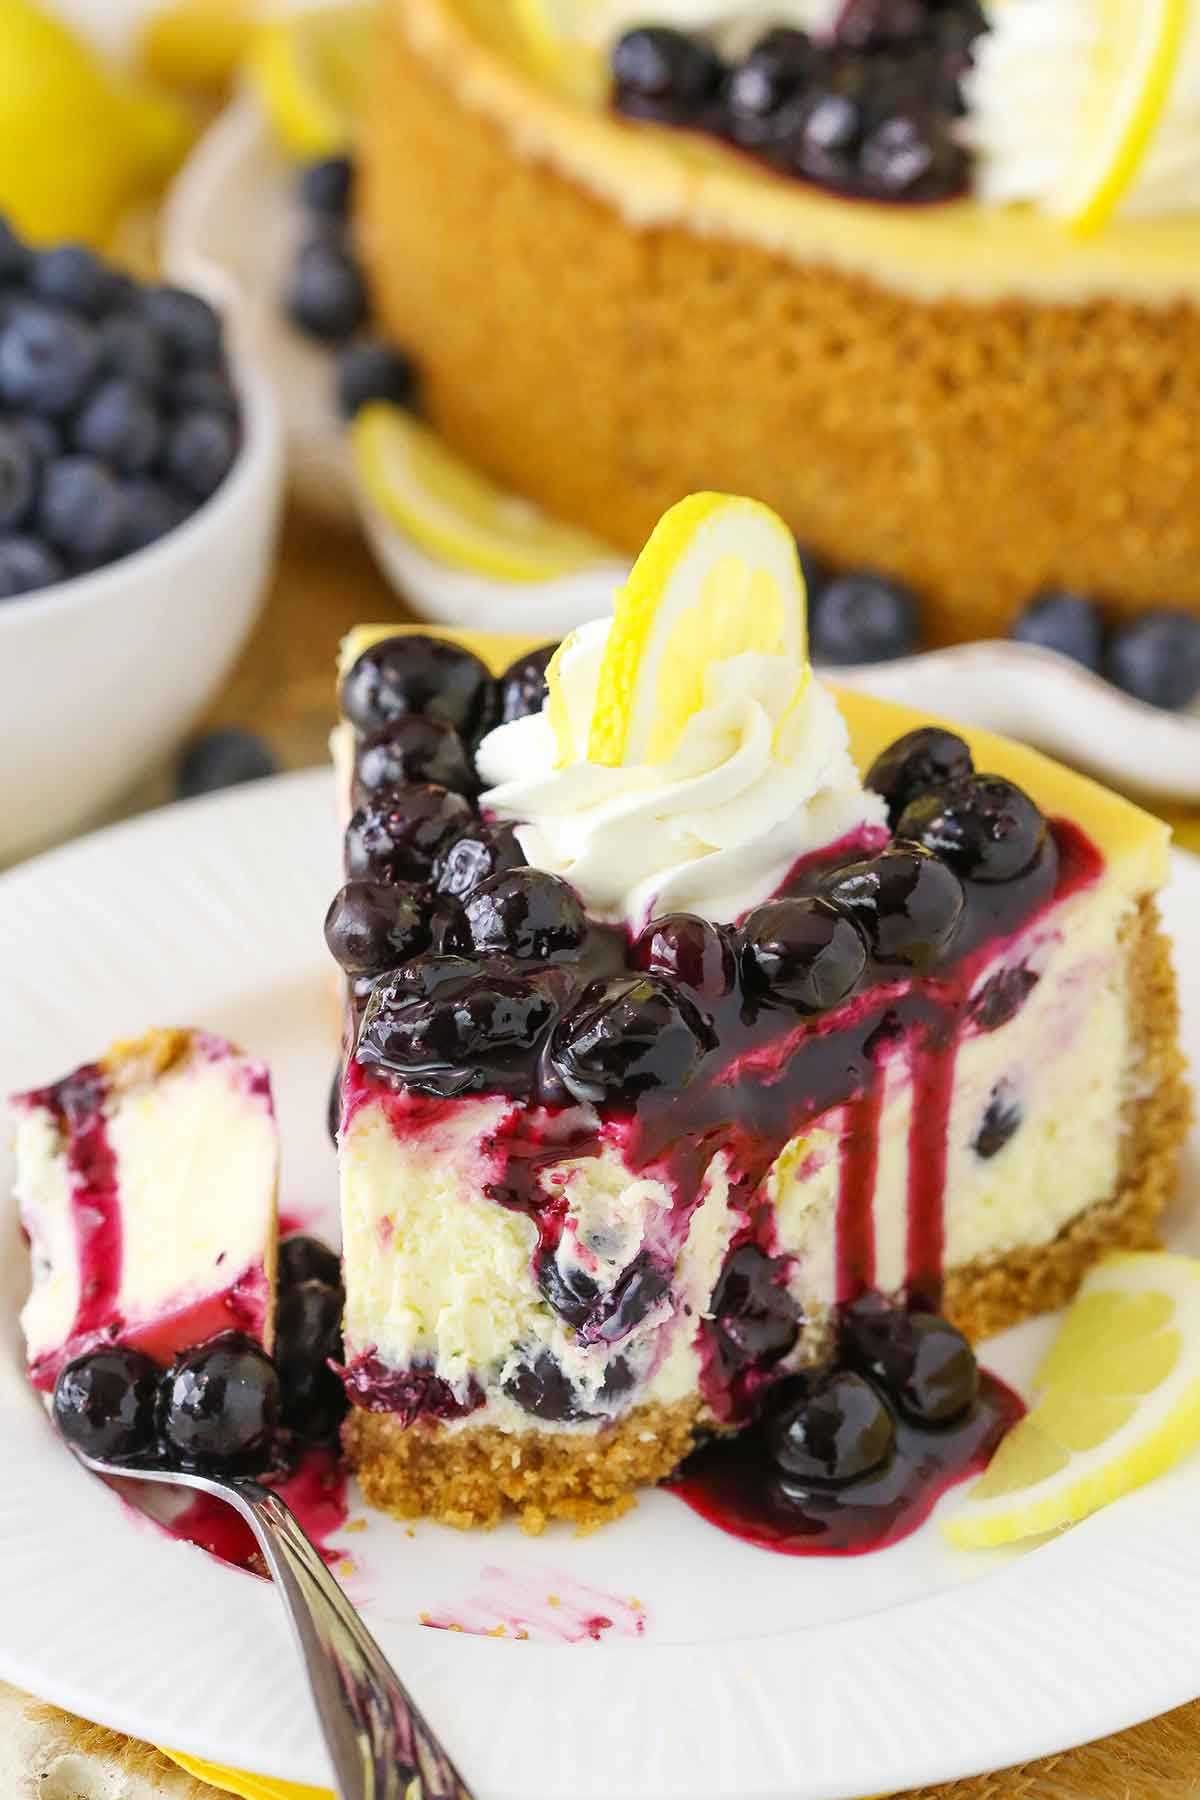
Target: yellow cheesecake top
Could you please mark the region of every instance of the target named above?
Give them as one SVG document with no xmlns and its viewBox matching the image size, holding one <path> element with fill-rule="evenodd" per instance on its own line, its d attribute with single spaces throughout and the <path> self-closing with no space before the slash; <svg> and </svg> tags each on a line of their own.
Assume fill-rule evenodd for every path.
<svg viewBox="0 0 1200 1800">
<path fill-rule="evenodd" d="M 1162 305 L 1200 298 L 1200 214 L 1118 220 L 1093 237 L 1080 238 L 1026 206 L 989 207 L 967 200 L 912 207 L 841 200 L 771 173 L 742 156 L 691 134 L 623 120 L 555 88 L 533 64 L 507 4 L 492 0 L 390 0 L 402 30 L 462 105 L 485 115 L 508 132 L 517 155 L 544 160 L 622 212 L 635 228 L 683 224 L 701 234 L 746 240 L 800 263 L 828 263 L 927 299 L 954 297 L 980 302 L 1012 298 L 1071 303 L 1107 297 Z"/>
</svg>

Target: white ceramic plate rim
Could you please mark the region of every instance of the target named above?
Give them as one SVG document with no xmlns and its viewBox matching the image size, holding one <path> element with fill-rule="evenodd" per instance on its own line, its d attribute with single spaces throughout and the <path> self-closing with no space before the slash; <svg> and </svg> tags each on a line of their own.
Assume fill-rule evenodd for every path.
<svg viewBox="0 0 1200 1800">
<path fill-rule="evenodd" d="M 865 1617 L 716 1642 L 616 1642 L 575 1647 L 506 1643 L 410 1628 L 389 1638 L 405 1676 L 485 1800 L 841 1800 L 1010 1764 L 1118 1729 L 1200 1693 L 1200 1543 L 1195 1530 L 1200 1458 L 1057 1540 L 1010 1560 L 983 1560 L 969 1584 Z M 329 1774 L 285 1629 L 270 1590 L 127 1521 L 101 1489 L 68 1463 L 17 1370 L 17 1336 L 11 1312 L 17 1257 L 0 1276 L 0 1677 L 130 1734 L 284 1779 L 320 1784 Z M 166 1023 L 197 993 L 323 993 L 321 940 L 307 903 L 332 880 L 330 777 L 311 772 L 164 811 L 26 865 L 0 881 L 0 1012 L 15 1028 L 0 1054 L 3 1081 L 47 1078 L 68 1058 L 137 1023 L 108 1009 L 107 968 L 154 966 L 134 998 Z M 1177 931 L 1200 913 L 1200 864 L 1180 858 L 1169 913 Z M 1190 1004 L 1200 997 L 1200 929 L 1194 925 L 1180 943 Z M 781 1565 L 795 1581 L 802 1612 L 804 1563 Z M 38 954 L 38 931 L 55 932 L 46 956 Z"/>
</svg>

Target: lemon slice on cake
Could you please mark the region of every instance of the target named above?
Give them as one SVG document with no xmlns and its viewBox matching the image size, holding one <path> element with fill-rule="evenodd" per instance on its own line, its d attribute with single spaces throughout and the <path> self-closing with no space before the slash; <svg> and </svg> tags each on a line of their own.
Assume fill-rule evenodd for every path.
<svg viewBox="0 0 1200 1800">
<path fill-rule="evenodd" d="M 1192 19 L 1195 0 L 1095 0 L 1097 33 L 1082 116 L 1078 122 L 1077 149 L 1058 191 L 1050 198 L 1050 210 L 1082 234 L 1098 230 L 1110 219 L 1135 181 L 1168 105 Z"/>
<path fill-rule="evenodd" d="M 344 151 L 353 138 L 361 97 L 366 88 L 374 49 L 378 7 L 369 0 L 335 0 L 331 3 L 265 21 L 253 34 L 247 58 L 248 75 L 286 152 L 299 159 L 312 160 Z"/>
<path fill-rule="evenodd" d="M 584 101 L 595 102 L 603 97 L 607 79 L 605 59 L 593 39 L 593 28 L 605 9 L 595 0 L 509 0 L 511 25 L 536 73 L 557 89 Z"/>
<path fill-rule="evenodd" d="M 1066 1527 L 1169 1469 L 1200 1443 L 1200 1261 L 1166 1253 L 1129 1253 L 1110 1258 L 1090 1273 L 1037 1375 L 1037 1403 L 1009 1434 L 961 1509 L 944 1522 L 949 1541 L 961 1547 L 990 1547 Z"/>
<path fill-rule="evenodd" d="M 678 503 L 660 519 L 618 597 L 600 668 L 587 748 L 588 761 L 608 766 L 662 763 L 671 757 L 690 718 L 703 706 L 709 666 L 752 652 L 782 658 L 794 668 L 795 690 L 789 710 L 793 710 L 809 680 L 805 588 L 794 536 L 773 510 L 756 501 L 703 492 Z M 554 662 L 548 672 L 554 720 Z"/>
</svg>

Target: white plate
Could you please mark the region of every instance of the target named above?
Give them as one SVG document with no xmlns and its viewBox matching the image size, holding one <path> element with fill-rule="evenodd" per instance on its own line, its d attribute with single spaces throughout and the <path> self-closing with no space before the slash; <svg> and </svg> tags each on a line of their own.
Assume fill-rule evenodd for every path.
<svg viewBox="0 0 1200 1800">
<path fill-rule="evenodd" d="M 483 1800 L 840 1800 L 1008 1764 L 1113 1731 L 1200 1694 L 1200 1457 L 1052 1543 L 1022 1553 L 956 1554 L 928 1527 L 892 1550 L 855 1560 L 783 1559 L 727 1539 L 666 1494 L 647 1495 L 629 1517 L 585 1540 L 559 1529 L 531 1541 L 512 1526 L 487 1536 L 457 1534 L 423 1522 L 410 1530 L 376 1515 L 344 1544 L 360 1566 L 350 1589 Z M 284 1204 L 328 1220 L 335 1173 L 322 1122 L 333 1054 L 334 1006 L 320 923 L 336 877 L 331 779 L 312 772 L 172 808 L 32 863 L 0 880 L 0 1092 L 53 1078 L 115 1037 L 155 1024 L 196 1023 L 227 1033 L 272 1061 L 284 1142 Z M 16 1314 L 28 1277 L 7 1198 L 0 1219 L 8 1249 L 0 1268 L 0 1678 L 130 1734 L 274 1776 L 320 1785 L 329 1773 L 285 1623 L 268 1586 L 165 1539 L 69 1461 L 21 1374 Z M 1181 950 L 1193 1057 L 1200 1060 L 1200 864 L 1181 858 L 1167 911 Z M 1050 1329 L 1044 1321 L 995 1341 L 986 1361 L 1019 1383 Z M 421 1611 L 484 1627 L 521 1612 L 535 1624 L 525 1643 L 421 1628 Z M 564 1642 L 595 1611 L 614 1619 L 602 1642 Z M 0 1194 L 8 1195 L 12 1171 L 0 1150 Z M 1200 1197 L 1194 1146 L 1188 1191 Z"/>
</svg>

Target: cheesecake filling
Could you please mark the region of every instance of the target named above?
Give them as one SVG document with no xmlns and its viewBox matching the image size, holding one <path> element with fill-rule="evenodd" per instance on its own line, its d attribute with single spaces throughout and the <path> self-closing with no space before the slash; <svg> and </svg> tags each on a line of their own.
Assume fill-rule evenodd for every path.
<svg viewBox="0 0 1200 1800">
<path fill-rule="evenodd" d="M 113 1342 L 137 1348 L 159 1361 L 232 1327 L 270 1345 L 275 1261 L 277 1140 L 269 1078 L 264 1065 L 243 1056 L 224 1040 L 206 1033 L 158 1032 L 135 1044 L 118 1045 L 103 1061 L 85 1066 L 51 1086 L 14 1097 L 11 1106 L 16 1138 L 18 1208 L 32 1250 L 33 1288 L 22 1315 L 31 1379 L 48 1391 L 67 1362 Z"/>
</svg>

